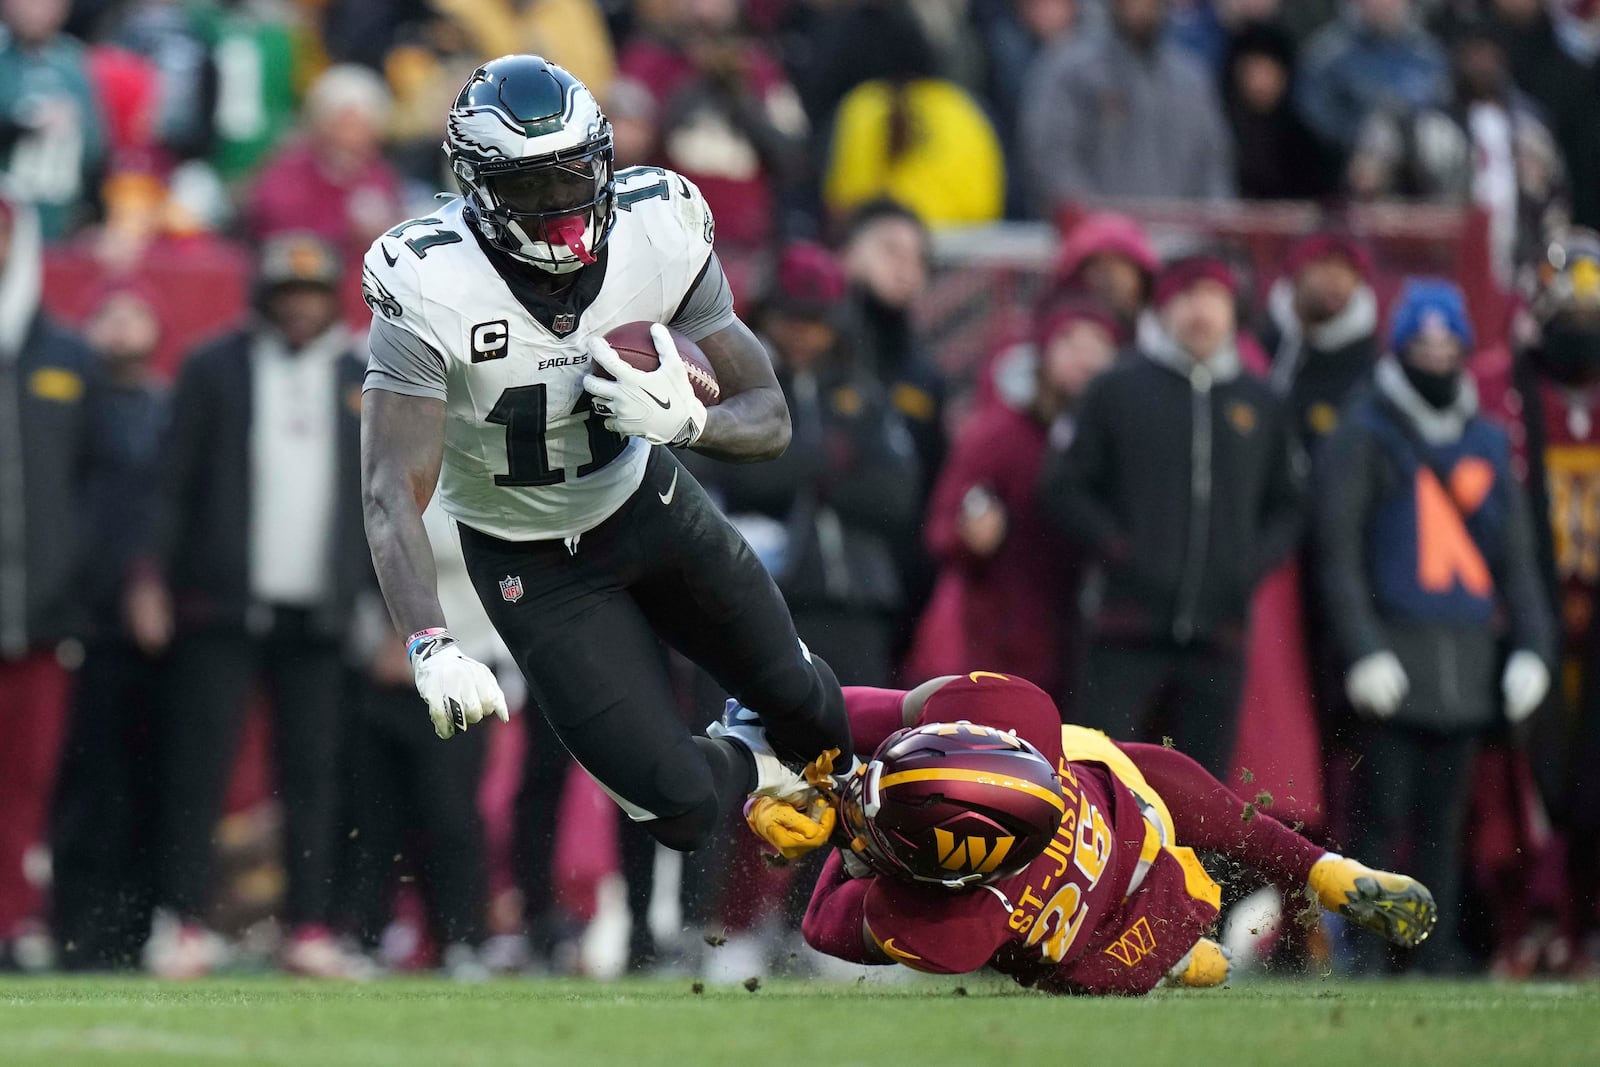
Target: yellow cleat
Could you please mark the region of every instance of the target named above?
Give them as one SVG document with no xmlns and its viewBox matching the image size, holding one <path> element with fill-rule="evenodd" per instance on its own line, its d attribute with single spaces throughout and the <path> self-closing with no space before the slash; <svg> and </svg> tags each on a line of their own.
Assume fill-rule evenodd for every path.
<svg viewBox="0 0 1600 1067">
<path fill-rule="evenodd" d="M 1212 988 L 1223 985 L 1230 975 L 1231 957 L 1227 949 L 1218 943 L 1203 937 L 1169 973 L 1169 983 L 1188 988 Z"/>
<path fill-rule="evenodd" d="M 1431 892 L 1419 882 L 1405 875 L 1375 870 L 1351 859 L 1330 854 L 1318 861 L 1311 870 L 1308 883 L 1322 906 L 1402 947 L 1413 948 L 1426 940 L 1437 922 L 1437 909 Z"/>
</svg>

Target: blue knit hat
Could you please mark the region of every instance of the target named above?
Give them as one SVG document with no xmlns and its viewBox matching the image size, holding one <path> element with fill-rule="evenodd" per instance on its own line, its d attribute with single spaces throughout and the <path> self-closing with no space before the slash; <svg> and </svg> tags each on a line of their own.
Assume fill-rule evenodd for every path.
<svg viewBox="0 0 1600 1067">
<path fill-rule="evenodd" d="M 1401 354 L 1415 339 L 1431 316 L 1437 316 L 1469 352 L 1474 346 L 1474 335 L 1462 290 L 1452 282 L 1437 278 L 1409 278 L 1405 283 L 1391 313 L 1390 330 L 1390 347 L 1395 354 Z"/>
</svg>

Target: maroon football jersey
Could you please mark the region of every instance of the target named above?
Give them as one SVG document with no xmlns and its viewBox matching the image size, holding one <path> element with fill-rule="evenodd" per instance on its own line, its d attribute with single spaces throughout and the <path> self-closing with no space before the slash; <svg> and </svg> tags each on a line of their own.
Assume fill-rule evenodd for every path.
<svg viewBox="0 0 1600 1067">
<path fill-rule="evenodd" d="M 1556 569 L 1562 585 L 1562 603 L 1558 605 L 1562 619 L 1566 655 L 1581 657 L 1595 607 L 1595 596 L 1600 583 L 1600 389 L 1569 390 L 1547 381 L 1539 383 L 1545 439 L 1544 464 Z M 1527 475 L 1525 409 L 1527 402 L 1512 380 L 1510 355 L 1502 348 L 1482 354 L 1473 366 L 1485 414 L 1505 424 L 1514 449 L 1514 460 L 1519 478 Z"/>
<path fill-rule="evenodd" d="M 1147 848 L 1148 827 L 1139 799 L 1107 768 L 1094 762 L 1067 762 L 1062 755 L 1061 724 L 1055 706 L 1039 688 L 1019 679 L 978 672 L 950 683 L 928 699 L 918 723 L 965 721 L 1015 732 L 1057 764 L 1067 810 L 1053 843 L 1020 874 L 996 884 L 960 892 L 875 877 L 865 893 L 862 910 L 866 928 L 883 953 L 896 962 L 933 973 L 967 973 L 988 964 L 1024 983 L 1054 990 L 1137 993 L 1153 988 L 1216 918 L 1214 907 L 1189 895 L 1182 866 L 1168 853 Z"/>
</svg>

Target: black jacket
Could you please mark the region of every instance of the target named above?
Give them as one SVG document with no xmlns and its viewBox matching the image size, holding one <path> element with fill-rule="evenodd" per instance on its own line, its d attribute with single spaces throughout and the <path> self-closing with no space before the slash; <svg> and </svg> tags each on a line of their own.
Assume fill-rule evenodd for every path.
<svg viewBox="0 0 1600 1067">
<path fill-rule="evenodd" d="M 1341 410 L 1355 391 L 1370 383 L 1379 354 L 1377 300 L 1369 286 L 1358 289 L 1345 310 L 1331 320 L 1308 331 L 1303 330 L 1292 309 L 1292 290 L 1282 281 L 1273 288 L 1269 301 L 1269 320 L 1259 337 L 1273 361 L 1269 380 L 1280 396 L 1286 397 L 1298 440 L 1310 452 L 1337 427 Z"/>
<path fill-rule="evenodd" d="M 216 627 L 256 629 L 267 621 L 265 606 L 253 602 L 250 587 L 252 333 L 243 329 L 205 345 L 184 362 L 172 403 L 172 417 L 162 450 L 163 462 L 146 557 L 164 576 L 172 593 L 179 630 Z M 332 581 L 316 611 L 318 628 L 330 636 L 343 635 L 357 593 L 372 582 L 371 564 L 363 527 L 359 471 L 360 391 L 366 364 L 352 352 L 338 360 L 336 395 L 327 401 L 338 406 L 337 501 L 334 516 Z"/>
<path fill-rule="evenodd" d="M 81 339 L 41 315 L 36 315 L 14 360 L 0 359 L 0 658 L 15 658 L 80 632 L 83 620 L 81 529 L 83 492 L 95 446 L 98 396 L 94 356 Z"/>
<path fill-rule="evenodd" d="M 130 568 L 147 537 L 161 458 L 160 448 L 167 423 L 170 395 L 163 387 L 148 384 L 128 388 L 106 382 L 100 390 L 99 427 L 80 518 L 85 531 L 86 567 L 82 589 L 89 611 L 86 635 L 97 640 L 117 640 L 125 635 L 124 598 Z"/>
<path fill-rule="evenodd" d="M 1149 336 L 1139 353 L 1102 375 L 1083 396 L 1071 445 L 1048 458 L 1040 478 L 1044 510 L 1069 534 L 1097 552 L 1103 564 L 1104 595 L 1092 625 L 1105 639 L 1206 644 L 1235 649 L 1242 642 L 1252 592 L 1260 579 L 1295 548 L 1300 528 L 1301 469 L 1283 405 L 1264 382 L 1239 373 L 1237 354 L 1230 350 L 1199 366 L 1177 351 L 1165 337 Z"/>
<path fill-rule="evenodd" d="M 682 454 L 685 462 L 745 532 L 767 564 L 792 607 L 890 613 L 902 608 L 906 588 L 894 547 L 912 535 L 920 514 L 921 480 L 912 440 L 877 383 L 864 375 L 795 376 L 780 371 L 780 380 L 791 411 L 793 438 L 783 457 L 755 465 L 718 463 L 691 453 Z M 782 525 L 782 532 L 764 540 L 753 533 L 748 518 L 757 514 Z"/>
</svg>

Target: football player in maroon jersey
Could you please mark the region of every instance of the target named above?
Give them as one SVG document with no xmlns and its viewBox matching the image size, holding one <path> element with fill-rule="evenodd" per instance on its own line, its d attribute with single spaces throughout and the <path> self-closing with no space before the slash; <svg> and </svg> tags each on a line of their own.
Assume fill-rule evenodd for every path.
<svg viewBox="0 0 1600 1067">
<path fill-rule="evenodd" d="M 826 953 L 855 963 L 898 963 L 931 973 L 965 973 L 990 965 L 1024 985 L 1059 993 L 1141 994 L 1169 978 L 1186 985 L 1218 985 L 1228 976 L 1225 952 L 1203 935 L 1217 918 L 1220 892 L 1191 849 L 1213 850 L 1254 868 L 1286 890 L 1312 893 L 1320 904 L 1404 947 L 1424 941 L 1437 919 L 1428 889 L 1407 876 L 1378 871 L 1322 849 L 1238 797 L 1185 754 L 1157 745 L 1115 743 L 1099 732 L 1062 724 L 1050 698 L 1027 681 L 986 672 L 933 680 L 909 692 L 846 687 L 845 694 L 858 751 L 871 756 L 837 779 L 831 807 L 812 809 L 822 829 L 837 822 L 839 847 L 824 867 L 802 927 L 808 943 Z M 747 812 L 752 828 L 776 846 L 794 846 L 807 834 L 793 807 L 762 797 Z"/>
</svg>

